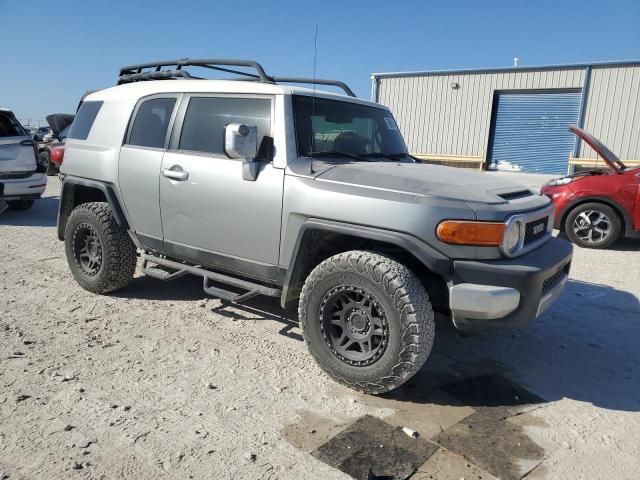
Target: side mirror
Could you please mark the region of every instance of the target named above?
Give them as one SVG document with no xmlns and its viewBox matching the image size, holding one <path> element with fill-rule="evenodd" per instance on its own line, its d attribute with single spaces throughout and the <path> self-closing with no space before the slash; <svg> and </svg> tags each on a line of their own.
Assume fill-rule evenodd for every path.
<svg viewBox="0 0 640 480">
<path fill-rule="evenodd" d="M 257 138 L 257 127 L 243 124 L 233 123 L 225 126 L 225 151 L 228 156 L 233 159 L 243 159 L 242 174 L 244 180 L 252 181 L 256 180 L 260 164 L 256 160 L 258 151 Z"/>
</svg>

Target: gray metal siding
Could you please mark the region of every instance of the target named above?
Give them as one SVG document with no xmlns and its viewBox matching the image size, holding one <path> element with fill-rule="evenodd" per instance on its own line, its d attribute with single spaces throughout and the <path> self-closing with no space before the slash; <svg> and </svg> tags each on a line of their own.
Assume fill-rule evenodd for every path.
<svg viewBox="0 0 640 480">
<path fill-rule="evenodd" d="M 578 120 L 582 93 L 578 91 L 569 92 L 556 90 L 547 92 L 533 93 L 498 93 L 494 105 L 494 116 L 488 159 L 491 169 L 525 171 L 552 174 L 563 174 L 567 168 L 567 160 L 574 147 L 575 138 L 568 130 L 569 125 L 576 124 Z"/>
<path fill-rule="evenodd" d="M 380 77 L 378 97 L 380 103 L 389 106 L 395 115 L 410 151 L 415 153 L 474 156 L 485 156 L 487 152 L 494 90 L 520 90 L 582 88 L 584 68 L 533 71 L 440 74 L 400 77 Z M 451 88 L 452 81 L 459 84 L 458 90 Z"/>
<path fill-rule="evenodd" d="M 633 160 L 640 160 L 640 65 L 632 66 L 602 68 L 596 67 L 592 68 L 589 92 L 586 103 L 584 128 L 598 138 L 622 159 Z M 590 146 L 581 143 L 579 154 L 579 158 L 597 158 Z"/>
</svg>

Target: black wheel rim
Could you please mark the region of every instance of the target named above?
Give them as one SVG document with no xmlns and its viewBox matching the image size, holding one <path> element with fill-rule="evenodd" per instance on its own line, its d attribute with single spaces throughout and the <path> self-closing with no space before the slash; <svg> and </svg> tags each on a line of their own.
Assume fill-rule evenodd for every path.
<svg viewBox="0 0 640 480">
<path fill-rule="evenodd" d="M 360 287 L 348 285 L 344 285 L 333 288 L 324 295 L 319 311 L 320 324 L 323 338 L 332 353 L 340 360 L 350 365 L 357 366 L 367 366 L 376 362 L 382 355 L 387 347 L 389 331 L 387 317 L 381 305 L 373 295 Z"/>
<path fill-rule="evenodd" d="M 84 223 L 77 226 L 74 232 L 73 243 L 74 256 L 77 264 L 84 273 L 89 276 L 93 276 L 97 275 L 101 268 L 103 260 L 103 251 L 100 239 L 94 228 L 88 224 Z"/>
</svg>

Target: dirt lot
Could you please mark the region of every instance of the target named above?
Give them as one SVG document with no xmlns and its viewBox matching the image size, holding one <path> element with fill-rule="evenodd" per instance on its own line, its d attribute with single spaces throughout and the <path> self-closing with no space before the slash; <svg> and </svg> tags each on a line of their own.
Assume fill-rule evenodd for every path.
<svg viewBox="0 0 640 480">
<path fill-rule="evenodd" d="M 421 442 L 421 465 L 412 478 L 597 478 L 637 478 L 640 470 L 640 243 L 627 241 L 606 252 L 576 249 L 570 282 L 562 300 L 526 329 L 463 339 L 444 322 L 437 329 L 435 349 L 421 373 L 397 393 L 382 398 L 361 395 L 334 384 L 315 365 L 302 343 L 295 315 L 282 315 L 275 300 L 259 300 L 242 307 L 226 306 L 204 294 L 196 277 L 169 284 L 139 275 L 129 289 L 110 297 L 95 296 L 77 287 L 68 270 L 62 244 L 55 239 L 58 181 L 52 178 L 46 196 L 31 211 L 0 214 L 0 479 L 104 478 L 327 479 L 350 478 L 328 464 L 340 445 L 325 442 L 367 414 L 374 416 L 364 435 L 376 442 Z M 421 433 L 419 439 L 397 438 L 395 426 L 406 426 Z M 401 456 L 378 455 L 400 466 Z M 366 451 L 353 456 L 365 463 Z M 390 455 L 409 451 L 398 447 Z M 340 465 L 349 472 L 345 456 Z"/>
</svg>

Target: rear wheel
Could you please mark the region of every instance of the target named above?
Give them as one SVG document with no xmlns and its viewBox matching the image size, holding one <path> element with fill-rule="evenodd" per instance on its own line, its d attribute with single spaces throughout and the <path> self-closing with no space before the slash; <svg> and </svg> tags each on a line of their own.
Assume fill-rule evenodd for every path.
<svg viewBox="0 0 640 480">
<path fill-rule="evenodd" d="M 104 202 L 92 202 L 83 204 L 74 209 L 69 218 L 65 230 L 65 250 L 69 266 L 75 279 L 83 288 L 94 293 L 105 294 L 124 288 L 130 283 L 133 277 L 137 259 L 135 246 L 124 228 L 118 225 L 113 216 L 113 212 L 108 204 Z"/>
<path fill-rule="evenodd" d="M 50 156 L 48 151 L 41 151 L 39 154 L 39 163 L 41 167 L 41 171 L 46 172 L 47 176 L 52 176 L 56 174 L 56 169 L 55 165 L 50 162 Z"/>
<path fill-rule="evenodd" d="M 23 200 L 18 200 L 8 201 L 6 202 L 11 210 L 27 210 L 31 208 L 34 204 L 35 201 L 32 199 L 21 199 Z"/>
<path fill-rule="evenodd" d="M 620 237 L 622 224 L 618 214 L 609 206 L 601 203 L 592 202 L 578 205 L 567 215 L 564 226 L 565 232 L 572 242 L 584 248 L 602 249 L 607 248 L 615 242 Z"/>
<path fill-rule="evenodd" d="M 350 251 L 330 257 L 315 268 L 306 280 L 300 299 L 299 308 L 300 323 L 308 348 L 320 366 L 335 380 L 356 390 L 374 394 L 384 393 L 397 387 L 413 376 L 423 365 L 432 349 L 435 329 L 433 311 L 427 294 L 417 277 L 405 266 L 387 256 L 365 251 Z"/>
</svg>

